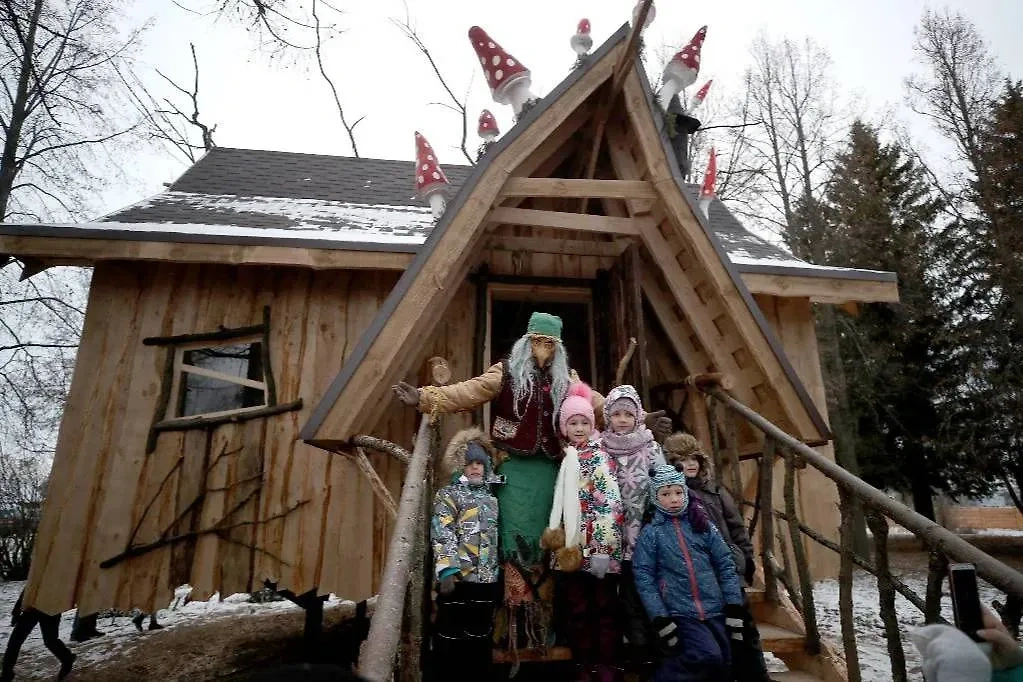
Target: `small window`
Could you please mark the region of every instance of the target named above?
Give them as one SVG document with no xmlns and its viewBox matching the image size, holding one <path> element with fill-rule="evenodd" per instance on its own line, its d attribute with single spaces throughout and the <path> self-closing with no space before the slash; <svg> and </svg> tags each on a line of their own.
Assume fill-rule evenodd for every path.
<svg viewBox="0 0 1023 682">
<path fill-rule="evenodd" d="M 178 388 L 176 417 L 220 414 L 267 405 L 267 389 L 262 358 L 262 341 L 237 341 L 226 344 L 177 349 L 176 380 Z"/>
</svg>

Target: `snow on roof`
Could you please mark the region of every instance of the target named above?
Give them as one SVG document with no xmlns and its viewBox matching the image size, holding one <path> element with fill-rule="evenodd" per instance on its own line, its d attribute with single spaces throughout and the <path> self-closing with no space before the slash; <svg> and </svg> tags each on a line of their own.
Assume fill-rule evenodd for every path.
<svg viewBox="0 0 1023 682">
<path fill-rule="evenodd" d="M 0 225 L 0 234 L 101 237 L 128 239 L 199 241 L 275 244 L 309 248 L 346 248 L 368 250 L 415 251 L 426 239 L 434 223 L 428 206 L 415 198 L 414 161 L 357 158 L 218 147 L 206 154 L 165 191 L 92 222 L 70 225 Z M 715 200 L 710 209 L 710 228 L 740 271 L 894 281 L 894 273 L 821 266 L 805 262 L 747 230 L 720 200 Z M 446 164 L 443 168 L 451 183 L 448 196 L 454 196 L 470 175 L 472 167 Z M 691 183 L 684 187 L 695 205 L 700 186 Z"/>
</svg>

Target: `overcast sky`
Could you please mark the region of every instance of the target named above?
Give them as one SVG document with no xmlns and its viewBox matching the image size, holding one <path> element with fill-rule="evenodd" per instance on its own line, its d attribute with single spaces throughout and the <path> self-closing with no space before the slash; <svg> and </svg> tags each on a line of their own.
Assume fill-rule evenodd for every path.
<svg viewBox="0 0 1023 682">
<path fill-rule="evenodd" d="M 718 94 L 736 88 L 749 61 L 748 47 L 758 32 L 798 39 L 810 36 L 829 51 L 835 64 L 833 73 L 846 93 L 859 95 L 872 115 L 891 110 L 918 136 L 927 139 L 925 124 L 903 108 L 903 79 L 913 68 L 913 28 L 925 7 L 946 7 L 920 0 L 861 0 L 857 2 L 821 2 L 817 0 L 723 0 L 703 3 L 658 0 L 656 20 L 646 33 L 647 46 L 684 43 L 703 23 L 709 26 L 699 82 L 713 77 Z M 352 153 L 326 85 L 310 64 L 293 66 L 270 60 L 239 25 L 186 11 L 165 0 L 144 0 L 136 5 L 131 21 L 152 20 L 141 53 L 141 71 L 157 68 L 184 83 L 192 77 L 188 42 L 196 43 L 201 69 L 200 105 L 203 119 L 218 126 L 215 139 L 220 146 L 345 155 Z M 347 32 L 328 46 L 324 57 L 350 118 L 366 117 L 356 130 L 361 156 L 413 159 L 413 131 L 418 129 L 430 140 L 442 164 L 465 162 L 457 148 L 461 124 L 456 114 L 433 104 L 445 97 L 424 59 L 389 20 L 406 12 L 401 0 L 334 0 L 348 11 L 339 21 Z M 493 110 L 503 131 L 511 127 L 511 107 L 494 104 L 465 33 L 476 23 L 532 71 L 534 93 L 544 96 L 566 75 L 575 57 L 568 42 L 580 17 L 591 19 L 595 47 L 628 20 L 635 0 L 519 0 L 509 3 L 478 0 L 408 0 L 414 24 L 458 94 L 470 87 L 470 150 L 476 147 L 475 118 L 484 106 Z M 1023 2 L 1016 0 L 955 0 L 946 4 L 967 14 L 986 38 L 1002 69 L 1023 77 Z M 184 171 L 185 163 L 162 154 L 142 152 L 134 160 L 131 183 L 106 191 L 100 203 L 104 213 L 153 194 Z M 200 11 L 209 8 L 213 0 L 178 0 L 180 4 Z M 145 80 L 161 90 L 150 71 Z"/>
</svg>

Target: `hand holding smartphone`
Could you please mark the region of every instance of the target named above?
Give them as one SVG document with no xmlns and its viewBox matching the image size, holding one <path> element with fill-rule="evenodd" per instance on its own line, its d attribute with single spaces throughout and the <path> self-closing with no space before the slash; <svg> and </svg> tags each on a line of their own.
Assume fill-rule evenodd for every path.
<svg viewBox="0 0 1023 682">
<path fill-rule="evenodd" d="M 975 567 L 972 563 L 955 563 L 949 565 L 949 578 L 955 626 L 975 642 L 982 642 L 986 641 L 977 635 L 977 631 L 984 628 Z"/>
</svg>

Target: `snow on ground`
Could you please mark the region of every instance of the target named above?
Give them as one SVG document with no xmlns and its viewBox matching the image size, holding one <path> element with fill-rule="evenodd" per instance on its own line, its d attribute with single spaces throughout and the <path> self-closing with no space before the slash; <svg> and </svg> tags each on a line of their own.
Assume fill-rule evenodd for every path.
<svg viewBox="0 0 1023 682">
<path fill-rule="evenodd" d="M 250 594 L 237 594 L 221 599 L 217 593 L 208 601 L 191 601 L 171 609 L 162 609 L 158 615 L 158 621 L 167 628 L 177 628 L 237 615 L 247 615 L 285 610 L 301 610 L 289 601 L 249 602 Z M 79 657 L 76 667 L 86 663 L 100 663 L 114 656 L 137 637 L 159 637 L 167 630 L 139 633 L 129 616 L 104 616 L 99 619 L 97 627 L 105 635 L 82 643 L 71 643 L 70 634 L 75 613 L 72 609 L 61 616 L 60 637 Z M 36 679 L 21 677 L 37 671 L 48 671 L 55 674 L 59 664 L 43 644 L 39 628 L 35 628 L 24 644 L 16 668 L 20 679 Z M 14 605 L 24 585 L 21 581 L 0 582 L 0 641 L 5 646 L 11 632 L 10 617 Z M 190 588 L 178 588 L 175 601 L 186 596 Z M 325 608 L 342 603 L 332 594 Z M 50 679 L 50 675 L 44 675 L 39 679 Z M 148 618 L 143 624 L 144 629 L 148 626 Z"/>
<path fill-rule="evenodd" d="M 872 682 L 888 682 L 892 680 L 890 658 L 880 614 L 876 579 L 866 571 L 856 570 L 853 579 L 853 610 L 862 679 Z M 841 627 L 839 613 L 839 584 L 837 580 L 824 580 L 815 585 L 814 592 L 818 621 L 822 636 L 829 639 L 841 653 Z M 903 637 L 902 641 L 910 680 L 922 681 L 919 653 L 909 640 L 908 634 L 913 628 L 923 625 L 923 617 L 919 610 L 898 593 L 896 599 L 897 617 Z M 901 571 L 896 568 L 893 572 L 912 590 L 923 598 L 926 592 L 927 573 L 921 570 Z M 994 599 L 1004 600 L 1003 594 L 982 581 L 979 588 L 982 603 L 989 606 Z M 951 601 L 946 581 L 943 592 L 942 615 L 952 623 Z"/>
</svg>

